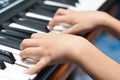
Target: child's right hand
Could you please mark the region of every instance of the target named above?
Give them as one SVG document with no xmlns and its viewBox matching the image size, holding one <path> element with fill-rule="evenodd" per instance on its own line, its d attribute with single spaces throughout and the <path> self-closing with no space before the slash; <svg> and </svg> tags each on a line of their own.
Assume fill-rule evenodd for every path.
<svg viewBox="0 0 120 80">
<path fill-rule="evenodd" d="M 73 26 L 63 31 L 63 33 L 70 33 L 74 34 L 80 32 L 86 32 L 90 31 L 94 29 L 98 26 L 101 25 L 105 25 L 106 21 L 105 23 L 106 19 L 109 19 L 108 14 L 104 12 L 98 11 L 76 11 L 68 9 L 59 9 L 56 13 L 51 21 L 49 22 L 50 30 L 52 30 L 54 26 L 60 23 L 66 23 L 71 25 Z"/>
</svg>

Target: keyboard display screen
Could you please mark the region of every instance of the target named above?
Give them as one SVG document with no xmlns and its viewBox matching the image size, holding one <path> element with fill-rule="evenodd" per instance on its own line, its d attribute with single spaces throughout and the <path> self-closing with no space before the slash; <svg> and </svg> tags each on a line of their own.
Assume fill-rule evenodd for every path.
<svg viewBox="0 0 120 80">
<path fill-rule="evenodd" d="M 2 13 L 15 6 L 20 3 L 24 1 L 25 0 L 0 0 L 0 13 Z"/>
</svg>

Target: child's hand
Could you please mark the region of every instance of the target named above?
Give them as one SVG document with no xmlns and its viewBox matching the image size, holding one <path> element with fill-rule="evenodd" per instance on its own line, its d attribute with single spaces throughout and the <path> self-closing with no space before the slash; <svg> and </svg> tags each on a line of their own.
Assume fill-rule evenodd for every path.
<svg viewBox="0 0 120 80">
<path fill-rule="evenodd" d="M 60 34 L 33 34 L 31 38 L 32 39 L 27 39 L 23 40 L 20 47 L 22 51 L 21 52 L 21 57 L 24 59 L 28 57 L 39 57 L 40 59 L 38 63 L 34 66 L 28 69 L 26 73 L 31 74 L 33 74 L 38 72 L 45 67 L 49 65 L 50 65 L 58 63 L 63 63 L 67 61 L 72 61 L 72 56 L 73 58 L 72 54 L 78 51 L 83 48 L 83 44 L 85 44 L 84 38 L 75 36 L 74 35 Z"/>
<path fill-rule="evenodd" d="M 56 13 L 52 20 L 49 22 L 50 30 L 52 30 L 54 26 L 60 23 L 66 23 L 72 25 L 72 27 L 68 29 L 63 31 L 63 33 L 70 33 L 74 34 L 80 32 L 86 32 L 90 31 L 94 29 L 98 26 L 106 24 L 105 23 L 105 19 L 107 18 L 108 14 L 104 12 L 96 11 L 75 11 L 67 9 L 59 9 Z"/>
</svg>

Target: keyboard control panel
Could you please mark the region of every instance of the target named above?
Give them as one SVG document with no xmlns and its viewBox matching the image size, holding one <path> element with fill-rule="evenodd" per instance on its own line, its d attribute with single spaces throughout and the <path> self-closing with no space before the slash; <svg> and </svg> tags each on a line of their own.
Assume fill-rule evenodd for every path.
<svg viewBox="0 0 120 80">
<path fill-rule="evenodd" d="M 24 1 L 25 0 L 0 0 L 0 13 L 2 13 L 15 6 L 20 3 Z"/>
</svg>

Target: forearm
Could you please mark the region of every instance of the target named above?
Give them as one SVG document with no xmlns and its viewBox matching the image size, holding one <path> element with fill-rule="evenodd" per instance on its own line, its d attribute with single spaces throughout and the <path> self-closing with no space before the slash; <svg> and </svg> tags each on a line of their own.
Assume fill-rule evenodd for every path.
<svg viewBox="0 0 120 80">
<path fill-rule="evenodd" d="M 120 76 L 119 78 L 120 72 L 120 65 L 115 62 L 109 58 L 96 48 L 91 44 L 89 43 L 87 43 L 87 46 L 82 46 L 85 47 L 84 50 L 84 51 L 82 54 L 81 51 L 76 52 L 71 56 L 73 56 L 73 60 L 88 74 L 94 79 L 97 80 L 120 80 Z"/>
</svg>

